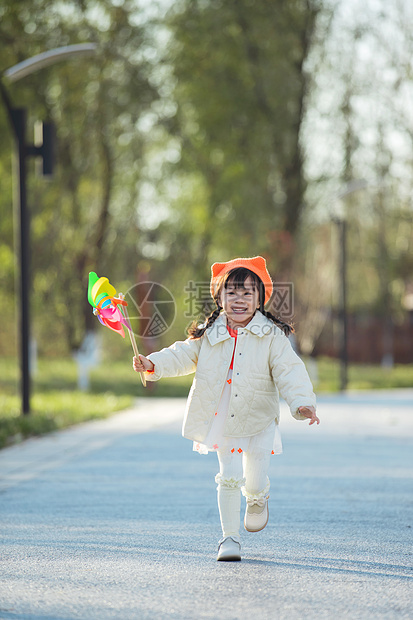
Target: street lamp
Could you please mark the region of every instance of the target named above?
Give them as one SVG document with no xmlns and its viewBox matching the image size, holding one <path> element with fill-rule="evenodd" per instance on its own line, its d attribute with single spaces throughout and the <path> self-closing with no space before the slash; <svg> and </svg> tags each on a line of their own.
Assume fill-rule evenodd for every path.
<svg viewBox="0 0 413 620">
<path fill-rule="evenodd" d="M 347 302 L 347 222 L 345 216 L 334 216 L 333 221 L 337 224 L 339 232 L 339 239 L 340 255 L 339 262 L 340 284 L 340 291 L 339 300 L 341 329 L 340 348 L 340 391 L 346 391 L 348 383 L 348 325 Z M 357 191 L 368 187 L 368 182 L 364 179 L 355 179 L 346 184 L 338 193 L 336 197 L 337 200 L 342 200 L 349 195 Z"/>
<path fill-rule="evenodd" d="M 20 353 L 22 412 L 25 415 L 30 413 L 30 370 L 29 363 L 30 317 L 29 273 L 30 255 L 30 225 L 27 204 L 26 175 L 27 177 L 26 158 L 30 156 L 43 157 L 43 174 L 51 174 L 53 169 L 53 143 L 54 127 L 49 123 L 43 123 L 43 137 L 41 146 L 28 145 L 26 141 L 26 109 L 13 107 L 3 81 L 0 79 L 0 93 L 7 111 L 15 139 L 18 182 L 17 187 L 17 195 L 19 219 L 20 320 Z M 13 83 L 45 67 L 63 60 L 91 54 L 96 51 L 96 45 L 88 43 L 67 46 L 53 49 L 30 58 L 6 70 L 1 77 L 7 82 Z"/>
</svg>

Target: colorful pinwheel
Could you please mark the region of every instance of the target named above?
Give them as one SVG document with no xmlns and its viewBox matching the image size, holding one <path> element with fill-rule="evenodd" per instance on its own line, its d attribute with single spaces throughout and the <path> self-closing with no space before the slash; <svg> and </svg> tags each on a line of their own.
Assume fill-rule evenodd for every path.
<svg viewBox="0 0 413 620">
<path fill-rule="evenodd" d="M 107 277 L 98 277 L 95 272 L 89 272 L 88 295 L 88 300 L 94 309 L 93 312 L 97 317 L 102 325 L 106 326 L 118 333 L 125 338 L 124 325 L 128 330 L 135 356 L 139 358 L 139 354 L 135 339 L 129 320 L 127 309 L 127 303 L 124 299 L 124 295 L 120 294 L 116 297 L 116 290 L 110 283 Z M 143 385 L 146 386 L 146 381 L 143 373 L 140 373 Z"/>
<path fill-rule="evenodd" d="M 109 282 L 108 278 L 104 277 L 98 277 L 95 272 L 89 272 L 88 300 L 94 309 L 94 313 L 98 318 L 100 322 L 119 334 L 123 337 L 125 337 L 123 326 L 131 329 L 117 305 L 126 306 L 127 304 L 121 297 L 117 298 L 115 288 Z"/>
</svg>

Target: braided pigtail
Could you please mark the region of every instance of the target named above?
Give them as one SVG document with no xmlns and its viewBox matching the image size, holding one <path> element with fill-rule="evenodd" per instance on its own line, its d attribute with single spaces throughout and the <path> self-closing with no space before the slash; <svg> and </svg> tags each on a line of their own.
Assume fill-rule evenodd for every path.
<svg viewBox="0 0 413 620">
<path fill-rule="evenodd" d="M 267 311 L 265 311 L 263 307 L 259 309 L 263 315 L 277 325 L 284 333 L 287 337 L 294 333 L 294 327 L 290 324 L 286 323 L 280 319 L 276 318 L 271 312 Z"/>
<path fill-rule="evenodd" d="M 287 323 L 276 317 L 270 312 L 264 309 L 265 301 L 265 289 L 264 285 L 260 279 L 259 290 L 259 310 L 265 317 L 269 319 L 282 330 L 287 337 L 291 335 L 295 331 L 293 325 Z"/>
<path fill-rule="evenodd" d="M 191 325 L 188 330 L 188 335 L 193 339 L 197 339 L 201 337 L 209 327 L 213 324 L 220 314 L 222 308 L 216 300 L 217 307 L 206 320 L 201 326 L 195 320 Z"/>
</svg>

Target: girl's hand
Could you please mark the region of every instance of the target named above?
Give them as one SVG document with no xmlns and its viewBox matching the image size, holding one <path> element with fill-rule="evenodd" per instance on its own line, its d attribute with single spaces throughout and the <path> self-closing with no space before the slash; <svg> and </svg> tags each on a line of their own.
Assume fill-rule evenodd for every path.
<svg viewBox="0 0 413 620">
<path fill-rule="evenodd" d="M 139 359 L 137 359 L 134 355 L 133 360 L 133 369 L 137 372 L 153 371 L 154 367 L 154 365 L 149 359 L 142 355 L 139 355 Z"/>
<path fill-rule="evenodd" d="M 305 417 L 310 419 L 310 421 L 309 425 L 311 425 L 315 423 L 319 424 L 320 422 L 319 418 L 317 417 L 315 408 L 312 406 L 303 406 L 298 408 L 299 413 Z"/>
</svg>

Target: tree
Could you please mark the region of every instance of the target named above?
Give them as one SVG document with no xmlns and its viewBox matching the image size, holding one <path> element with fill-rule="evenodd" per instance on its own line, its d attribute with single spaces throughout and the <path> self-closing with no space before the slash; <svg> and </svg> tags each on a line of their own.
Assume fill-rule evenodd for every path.
<svg viewBox="0 0 413 620">
<path fill-rule="evenodd" d="M 217 252 L 251 254 L 251 248 L 267 255 L 271 268 L 285 271 L 291 264 L 295 236 L 298 231 L 304 208 L 305 179 L 303 172 L 303 153 L 301 139 L 301 127 L 305 113 L 308 82 L 305 64 L 311 45 L 320 3 L 309 1 L 267 3 L 263 0 L 252 2 L 246 0 L 225 2 L 196 0 L 175 3 L 168 23 L 174 36 L 169 57 L 175 81 L 174 95 L 178 111 L 167 127 L 181 142 L 182 154 L 177 174 L 192 177 L 197 186 L 203 185 L 205 193 L 203 204 L 203 231 L 198 234 L 196 251 L 192 258 L 196 268 L 204 273 L 203 268 Z M 178 220 L 180 225 L 183 217 L 178 211 Z"/>
<path fill-rule="evenodd" d="M 391 348 L 391 334 L 394 322 L 401 321 L 403 316 L 403 297 L 409 288 L 411 280 L 404 266 L 411 265 L 412 245 L 410 239 L 413 221 L 411 202 L 411 168 L 413 160 L 411 122 L 412 69 L 410 61 L 413 43 L 410 30 L 412 11 L 410 4 L 393 0 L 369 5 L 363 12 L 347 10 L 347 3 L 339 3 L 326 25 L 323 48 L 314 46 L 309 66 L 312 72 L 317 69 L 308 104 L 309 111 L 303 134 L 307 149 L 313 155 L 304 161 L 308 190 L 306 196 L 313 222 L 325 227 L 334 214 L 338 202 L 337 197 L 342 187 L 364 178 L 366 189 L 350 194 L 342 203 L 340 217 L 345 217 L 348 225 L 348 309 L 355 314 L 379 316 L 386 327 L 384 349 L 388 353 Z M 337 239 L 333 235 L 330 252 L 325 253 L 324 260 L 334 265 L 337 260 Z M 311 260 L 302 264 L 305 279 L 312 279 Z M 334 275 L 329 285 L 334 307 Z M 309 315 L 317 311 L 318 293 Z M 318 254 L 321 248 L 315 247 L 314 253 Z"/>
<path fill-rule="evenodd" d="M 144 144 L 138 123 L 158 94 L 149 81 L 150 63 L 144 54 L 150 46 L 148 25 L 146 30 L 138 24 L 139 8 L 130 0 L 117 7 L 108 0 L 69 2 L 62 5 L 42 0 L 31 1 L 21 0 L 4 4 L 0 29 L 3 69 L 38 52 L 72 43 L 92 41 L 99 45 L 96 58 L 67 63 L 43 70 L 10 88 L 13 101 L 27 106 L 30 111 L 30 123 L 36 118 L 49 117 L 55 121 L 58 134 L 58 171 L 55 179 L 47 189 L 31 176 L 30 196 L 32 215 L 34 309 L 37 316 L 36 328 L 45 347 L 51 333 L 63 334 L 70 350 L 76 349 L 82 341 L 86 318 L 91 316 L 90 308 L 85 307 L 87 274 L 90 269 L 122 276 L 123 251 L 128 239 L 134 244 L 133 234 L 136 229 L 136 202 Z M 9 248 L 12 244 L 11 231 L 5 229 L 3 241 Z M 2 145 L 2 161 L 9 157 Z M 12 221 L 10 209 L 7 221 Z M 3 201 L 1 209 L 8 210 Z"/>
</svg>

